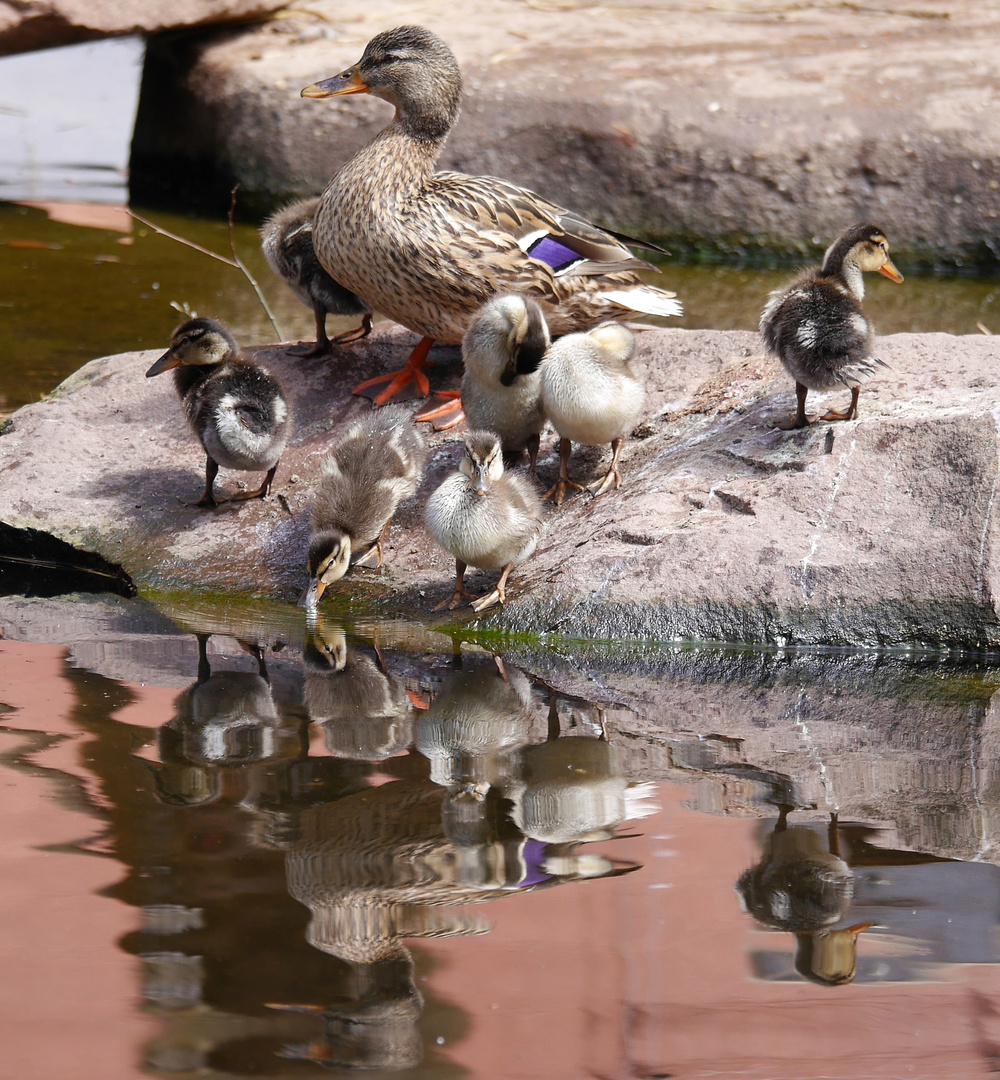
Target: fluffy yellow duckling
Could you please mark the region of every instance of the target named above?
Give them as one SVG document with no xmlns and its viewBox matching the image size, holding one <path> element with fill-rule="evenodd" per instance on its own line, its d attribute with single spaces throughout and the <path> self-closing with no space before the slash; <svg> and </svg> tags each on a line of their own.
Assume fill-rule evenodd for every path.
<svg viewBox="0 0 1000 1080">
<path fill-rule="evenodd" d="M 470 429 L 492 431 L 500 437 L 504 454 L 513 456 L 528 450 L 531 472 L 535 471 L 540 435 L 545 423 L 541 399 L 541 384 L 537 369 L 550 343 L 546 322 L 540 306 L 529 298 L 513 294 L 501 294 L 485 304 L 476 315 L 463 339 L 462 350 L 465 369 L 461 390 L 461 403 Z"/>
<path fill-rule="evenodd" d="M 630 364 L 636 348 L 632 332 L 619 323 L 607 322 L 586 333 L 568 335 L 554 342 L 546 354 L 540 369 L 543 410 L 560 436 L 560 471 L 558 481 L 543 497 L 554 496 L 557 506 L 564 500 L 567 487 L 581 492 L 585 488 L 568 477 L 568 464 L 573 442 L 594 445 L 611 443 L 612 459 L 606 476 L 588 487 L 597 496 L 622 483 L 619 462 L 625 436 L 637 423 L 645 402 L 645 390 Z"/>
<path fill-rule="evenodd" d="M 447 478 L 429 498 L 425 512 L 425 520 L 430 536 L 456 558 L 456 580 L 453 594 L 434 609 L 455 608 L 463 598 L 473 599 L 462 583 L 468 564 L 487 570 L 503 570 L 496 588 L 470 605 L 477 613 L 505 600 L 505 583 L 514 566 L 528 558 L 534 551 L 542 531 L 541 505 L 529 482 L 519 476 L 504 472 L 501 440 L 492 432 L 470 432 L 465 439 L 465 451 L 458 472 Z"/>
</svg>

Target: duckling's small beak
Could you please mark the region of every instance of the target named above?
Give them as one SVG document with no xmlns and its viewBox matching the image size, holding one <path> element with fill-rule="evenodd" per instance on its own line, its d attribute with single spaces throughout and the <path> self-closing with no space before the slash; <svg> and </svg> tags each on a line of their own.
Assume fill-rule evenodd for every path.
<svg viewBox="0 0 1000 1080">
<path fill-rule="evenodd" d="M 175 356 L 172 352 L 168 351 L 156 361 L 146 372 L 146 377 L 153 377 L 163 372 L 182 365 L 182 361 Z"/>
<path fill-rule="evenodd" d="M 476 495 L 483 496 L 488 492 L 490 485 L 489 478 L 487 474 L 486 467 L 477 467 L 476 474 L 473 483 L 473 490 Z"/>
<path fill-rule="evenodd" d="M 326 584 L 318 578 L 314 578 L 302 595 L 298 603 L 298 607 L 313 611 L 317 606 L 326 588 Z"/>
<path fill-rule="evenodd" d="M 308 86 L 300 91 L 300 96 L 307 98 L 320 98 L 370 92 L 370 87 L 362 80 L 359 70 L 359 64 L 340 74 Z"/>
<path fill-rule="evenodd" d="M 878 269 L 878 273 L 886 277 L 890 280 L 896 283 L 901 283 L 905 280 L 894 265 L 891 260 L 887 258 L 886 262 Z"/>
</svg>

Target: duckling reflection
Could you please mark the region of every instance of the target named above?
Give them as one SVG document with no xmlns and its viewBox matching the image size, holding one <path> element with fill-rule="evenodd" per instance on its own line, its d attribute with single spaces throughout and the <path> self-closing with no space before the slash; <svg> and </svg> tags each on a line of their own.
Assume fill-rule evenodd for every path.
<svg viewBox="0 0 1000 1080">
<path fill-rule="evenodd" d="M 614 835 L 614 827 L 626 820 L 647 817 L 660 809 L 651 800 L 655 785 L 627 781 L 616 748 L 602 737 L 582 736 L 565 737 L 560 734 L 557 699 L 553 692 L 550 711 L 550 741 L 525 749 L 523 756 L 523 780 L 512 787 L 513 820 L 528 837 L 554 844 L 576 843 L 609 838 Z"/>
<path fill-rule="evenodd" d="M 257 673 L 231 670 L 212 672 L 207 650 L 209 634 L 198 634 L 198 674 L 195 683 L 176 698 L 176 715 L 158 732 L 158 747 L 161 764 L 156 770 L 157 795 L 173 805 L 203 805 L 217 798 L 221 790 L 221 770 L 264 762 L 301 753 L 301 731 L 283 724 L 276 708 L 264 658 L 260 646 L 240 641 L 240 646 L 257 660 Z"/>
<path fill-rule="evenodd" d="M 412 737 L 412 707 L 404 684 L 386 669 L 380 653 L 376 650 L 377 661 L 356 648 L 349 647 L 346 633 L 338 627 L 326 624 L 320 613 L 311 628 L 304 653 L 305 674 L 304 695 L 308 717 L 323 729 L 327 750 L 336 757 L 364 761 L 379 761 L 397 754 L 409 747 Z"/>
<path fill-rule="evenodd" d="M 794 933 L 796 940 L 795 968 L 803 977 L 822 985 L 839 985 L 852 981 L 856 972 L 858 935 L 873 924 L 868 922 L 834 930 L 834 925 L 845 917 L 853 900 L 854 874 L 840 855 L 836 815 L 832 815 L 826 840 L 819 832 L 805 826 L 788 826 L 787 817 L 793 808 L 787 805 L 779 807 L 779 816 L 773 832 L 766 837 L 761 861 L 741 875 L 736 886 L 745 910 L 762 926 Z"/>
<path fill-rule="evenodd" d="M 463 658 L 463 668 L 450 674 L 426 711 L 417 719 L 415 727 L 415 746 L 430 762 L 432 781 L 449 789 L 508 784 L 520 770 L 519 749 L 532 741 L 531 684 L 519 669 L 504 665 L 490 657 L 471 659 Z"/>
</svg>

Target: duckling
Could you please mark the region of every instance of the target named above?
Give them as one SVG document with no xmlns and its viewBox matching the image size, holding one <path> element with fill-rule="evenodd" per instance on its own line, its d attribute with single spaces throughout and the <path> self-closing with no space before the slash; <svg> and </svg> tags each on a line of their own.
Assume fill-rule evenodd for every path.
<svg viewBox="0 0 1000 1080">
<path fill-rule="evenodd" d="M 181 325 L 173 334 L 170 349 L 147 370 L 147 378 L 175 368 L 174 383 L 191 427 L 198 436 L 207 455 L 205 488 L 199 501 L 184 504 L 211 508 L 223 503 L 267 497 L 290 430 L 290 411 L 281 384 L 266 368 L 242 356 L 231 331 L 212 318 L 195 318 Z M 260 488 L 219 499 L 214 496 L 214 482 L 220 467 L 246 471 L 267 471 Z"/>
<path fill-rule="evenodd" d="M 287 350 L 294 355 L 317 356 L 330 352 L 331 344 L 346 344 L 365 338 L 372 330 L 372 310 L 352 292 L 338 284 L 320 265 L 313 246 L 313 221 L 319 201 L 319 197 L 295 202 L 269 217 L 261 228 L 262 250 L 272 270 L 291 287 L 296 296 L 315 313 L 316 341 L 310 349 L 303 346 Z M 362 314 L 361 326 L 331 339 L 326 334 L 326 314 L 343 315 Z"/>
<path fill-rule="evenodd" d="M 453 595 L 434 609 L 455 608 L 463 597 L 474 599 L 462 584 L 468 564 L 487 570 L 503 569 L 496 589 L 470 604 L 475 611 L 480 612 L 497 603 L 505 603 L 505 584 L 513 567 L 529 557 L 534 551 L 542 531 L 541 507 L 537 495 L 524 478 L 504 472 L 501 441 L 493 432 L 474 431 L 467 435 L 459 472 L 448 477 L 429 498 L 425 512 L 425 520 L 430 535 L 456 558 L 456 580 Z"/>
<path fill-rule="evenodd" d="M 568 478 L 568 464 L 573 442 L 591 445 L 611 443 L 612 460 L 605 477 L 588 487 L 598 497 L 613 485 L 617 490 L 622 481 L 619 463 L 625 435 L 637 422 L 645 401 L 645 389 L 632 369 L 631 360 L 635 352 L 635 337 L 624 325 L 613 322 L 606 322 L 586 333 L 568 335 L 553 343 L 542 362 L 540 370 L 543 410 L 560 436 L 560 471 L 557 483 L 544 495 L 546 499 L 554 495 L 556 505 L 562 504 L 568 487 L 578 491 L 586 489 Z"/>
<path fill-rule="evenodd" d="M 500 437 L 504 454 L 514 456 L 527 449 L 532 475 L 535 471 L 540 434 L 545 424 L 537 368 L 550 343 L 547 325 L 540 306 L 533 300 L 516 294 L 503 294 L 495 297 L 478 311 L 463 339 L 462 350 L 465 369 L 461 390 L 461 403 L 470 429 L 493 431 Z"/>
<path fill-rule="evenodd" d="M 415 493 L 421 480 L 426 454 L 424 438 L 412 423 L 409 412 L 400 405 L 367 414 L 349 424 L 336 440 L 321 467 L 322 477 L 314 502 L 307 564 L 311 582 L 300 605 L 314 609 L 328 585 L 344 576 L 352 560 L 352 554 L 364 550 L 360 557 L 353 558 L 356 566 L 381 566 L 383 544 L 397 506 Z"/>
<path fill-rule="evenodd" d="M 777 356 L 796 382 L 797 412 L 791 421 L 776 425 L 786 431 L 809 426 L 805 405 L 808 389 L 823 391 L 843 387 L 851 388 L 851 404 L 845 412 L 829 410 L 821 419 L 832 421 L 856 419 L 860 386 L 884 363 L 872 354 L 875 330 L 860 306 L 864 296 L 863 272 L 875 271 L 899 284 L 904 279 L 890 260 L 885 232 L 871 223 L 853 225 L 832 243 L 824 255 L 822 266 L 805 271 L 786 286 L 771 293 L 760 319 L 760 332 L 768 351 Z"/>
<path fill-rule="evenodd" d="M 643 283 L 637 271 L 655 269 L 628 249 L 653 245 L 603 229 L 532 191 L 495 177 L 434 170 L 461 107 L 462 75 L 454 54 L 440 37 L 421 26 L 400 26 L 377 34 L 366 46 L 359 62 L 340 74 L 302 89 L 302 97 L 318 98 L 369 93 L 393 105 L 396 113 L 391 123 L 358 152 L 331 178 L 316 212 L 314 244 L 319 262 L 340 282 L 382 313 L 423 336 L 406 364 L 374 399 L 380 405 L 413 379 L 424 396 L 428 393 L 425 359 L 434 340 L 449 344 L 459 343 L 477 310 L 497 292 L 528 292 L 540 302 L 554 336 L 587 329 L 633 312 L 668 317 L 682 313 L 674 294 Z M 360 384 L 355 393 L 370 388 L 383 378 Z"/>
</svg>

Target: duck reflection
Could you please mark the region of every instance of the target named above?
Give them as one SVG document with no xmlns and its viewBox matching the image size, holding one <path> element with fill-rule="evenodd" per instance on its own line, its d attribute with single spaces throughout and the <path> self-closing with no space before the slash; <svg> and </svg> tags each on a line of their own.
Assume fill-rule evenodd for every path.
<svg viewBox="0 0 1000 1080">
<path fill-rule="evenodd" d="M 846 916 L 852 904 L 855 880 L 853 871 L 841 856 L 836 815 L 832 815 L 826 836 L 807 826 L 788 826 L 788 815 L 794 808 L 783 804 L 774 831 L 766 837 L 760 862 L 742 874 L 736 886 L 745 910 L 762 926 L 794 933 L 796 942 L 795 969 L 803 977 L 818 984 L 833 986 L 851 982 L 856 975 L 858 934 L 874 924 L 867 921 L 843 928 L 834 928 Z"/>
<path fill-rule="evenodd" d="M 285 858 L 289 892 L 311 911 L 306 939 L 316 948 L 354 965 L 356 997 L 321 1010 L 324 1038 L 285 1051 L 330 1066 L 392 1069 L 413 1068 L 423 1054 L 418 1025 L 423 1000 L 414 984 L 412 962 L 404 939 L 485 934 L 490 924 L 466 906 L 582 878 L 609 876 L 637 869 L 637 864 L 576 851 L 582 841 L 611 837 L 615 824 L 628 816 L 627 783 L 605 741 L 596 752 L 585 737 L 560 740 L 580 745 L 561 762 L 576 762 L 575 788 L 591 784 L 601 806 L 582 813 L 570 798 L 563 803 L 576 815 L 569 827 L 559 826 L 560 806 L 552 807 L 545 819 L 549 835 L 528 834 L 516 816 L 514 794 L 529 791 L 528 803 L 546 798 L 523 779 L 540 771 L 527 758 L 549 734 L 546 719 L 537 715 L 532 685 L 523 673 L 488 656 L 459 659 L 429 706 L 412 722 L 417 753 L 394 758 L 394 779 L 302 813 L 299 822 L 300 839 L 289 847 Z M 346 644 L 337 633 L 320 635 L 331 659 L 329 670 L 348 671 Z M 402 707 L 403 694 L 382 695 L 379 699 Z"/>
<path fill-rule="evenodd" d="M 357 963 L 354 967 L 354 996 L 343 1003 L 326 1007 L 292 1006 L 276 1006 L 289 1011 L 318 1012 L 323 1026 L 322 1036 L 306 1043 L 286 1045 L 281 1056 L 314 1062 L 328 1068 L 402 1070 L 420 1065 L 423 1057 L 423 1045 L 418 1023 L 425 1001 L 416 986 L 413 959 L 408 949 L 398 942 L 386 947 L 382 956 L 367 963 Z"/>
<path fill-rule="evenodd" d="M 367 761 L 380 761 L 405 751 L 412 740 L 412 705 L 403 683 L 388 671 L 381 653 L 376 646 L 374 659 L 359 649 L 348 645 L 347 635 L 341 628 L 325 624 L 322 614 L 318 614 L 310 628 L 304 652 L 304 701 L 309 718 L 323 729 L 327 749 L 334 757 Z"/>
</svg>

